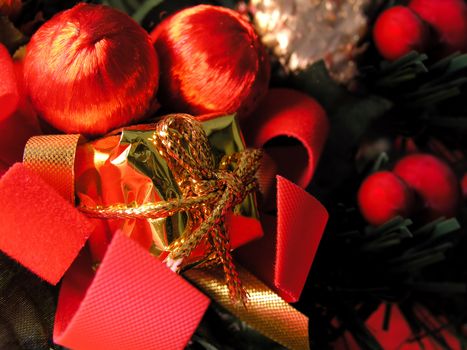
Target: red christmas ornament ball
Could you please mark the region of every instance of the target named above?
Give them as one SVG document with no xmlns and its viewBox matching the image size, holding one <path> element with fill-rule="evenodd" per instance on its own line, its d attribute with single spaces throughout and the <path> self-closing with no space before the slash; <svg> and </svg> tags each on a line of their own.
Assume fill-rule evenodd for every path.
<svg viewBox="0 0 467 350">
<path fill-rule="evenodd" d="M 380 225 L 397 216 L 407 217 L 411 214 L 413 207 L 414 201 L 412 192 L 406 184 L 397 176 L 391 172 L 387 171 L 379 171 L 367 177 L 363 182 L 358 193 L 358 201 L 361 213 L 369 223 L 376 226 Z"/>
<path fill-rule="evenodd" d="M 427 219 L 432 220 L 443 216 L 450 217 L 456 215 L 460 202 L 460 188 L 457 177 L 449 166 L 438 158 L 428 154 L 412 154 L 401 159 L 396 165 L 393 172 L 401 178 L 419 196 L 423 203 L 423 213 Z"/>
<path fill-rule="evenodd" d="M 158 98 L 163 106 L 173 111 L 184 112 L 195 115 L 220 112 L 227 113 L 237 112 L 240 118 L 252 112 L 267 91 L 270 75 L 270 68 L 266 53 L 252 25 L 239 14 L 232 10 L 226 8 L 207 5 L 200 5 L 180 11 L 165 20 L 150 34 L 160 60 L 161 72 Z"/>
<path fill-rule="evenodd" d="M 422 52 L 426 49 L 427 43 L 428 31 L 426 26 L 420 18 L 412 11 L 408 8 L 403 6 L 396 6 L 384 11 L 378 18 L 374 27 L 373 35 L 376 46 L 381 55 L 388 60 L 395 60 L 414 50 Z"/>
<path fill-rule="evenodd" d="M 158 85 L 158 60 L 147 33 L 127 15 L 109 7 L 82 3 L 55 16 L 44 24 L 33 36 L 27 47 L 24 69 L 25 80 L 31 100 L 41 116 L 54 127 L 68 133 L 81 133 L 89 135 L 103 134 L 108 131 L 143 117 L 154 102 L 154 98 Z"/>
<path fill-rule="evenodd" d="M 463 0 L 412 0 L 409 5 L 410 9 L 417 13 L 421 18 L 432 26 L 438 34 L 441 42 L 446 48 L 446 52 L 463 51 L 467 50 L 467 6 Z"/>
</svg>

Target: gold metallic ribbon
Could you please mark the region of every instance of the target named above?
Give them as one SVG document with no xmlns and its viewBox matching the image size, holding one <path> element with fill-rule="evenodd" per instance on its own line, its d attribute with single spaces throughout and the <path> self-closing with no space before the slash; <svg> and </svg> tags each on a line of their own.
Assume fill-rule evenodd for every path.
<svg viewBox="0 0 467 350">
<path fill-rule="evenodd" d="M 249 302 L 246 308 L 232 303 L 230 299 L 228 287 L 225 285 L 222 271 L 218 269 L 190 269 L 183 273 L 183 275 L 226 309 L 253 328 L 264 335 L 289 349 L 296 350 L 309 350 L 308 323 L 308 318 L 296 310 L 260 281 L 246 270 L 237 265 L 240 278 L 249 295 Z"/>
<path fill-rule="evenodd" d="M 46 136 L 38 136 L 30 138 L 26 144 L 23 159 L 24 164 L 39 175 L 67 200 L 74 204 L 75 199 L 74 178 L 74 165 L 77 145 L 81 139 L 81 135 L 48 135 Z"/>
<path fill-rule="evenodd" d="M 224 157 L 217 163 L 206 134 L 200 122 L 186 114 L 173 114 L 167 116 L 157 123 L 151 140 L 167 163 L 182 193 L 182 198 L 137 206 L 129 204 L 117 204 L 108 206 L 80 207 L 82 211 L 91 216 L 110 219 L 125 218 L 141 219 L 166 217 L 181 211 L 190 211 L 190 220 L 184 234 L 169 246 L 170 254 L 166 260 L 169 266 L 176 268 L 184 258 L 189 256 L 193 250 L 203 239 L 207 238 L 217 258 L 221 263 L 232 300 L 247 303 L 247 294 L 242 285 L 232 259 L 230 245 L 224 222 L 225 214 L 233 207 L 243 202 L 246 196 L 257 188 L 257 172 L 262 154 L 260 150 L 249 149 Z"/>
</svg>

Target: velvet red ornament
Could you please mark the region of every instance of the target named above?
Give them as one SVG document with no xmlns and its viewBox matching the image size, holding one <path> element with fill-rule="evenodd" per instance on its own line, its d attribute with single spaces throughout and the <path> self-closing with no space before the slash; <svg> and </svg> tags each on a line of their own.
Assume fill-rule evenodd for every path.
<svg viewBox="0 0 467 350">
<path fill-rule="evenodd" d="M 17 109 L 20 97 L 15 71 L 14 64 L 12 59 L 7 49 L 0 43 L 0 122 L 6 119 Z"/>
<path fill-rule="evenodd" d="M 0 43 L 0 150 L 0 172 L 6 171 L 13 163 L 22 161 L 23 156 L 24 146 L 29 138 L 42 133 L 36 114 L 29 101 L 25 92 L 23 81 L 22 61 L 13 61 L 6 49 Z"/>
<path fill-rule="evenodd" d="M 57 15 L 47 22 L 35 33 L 27 47 L 25 62 L 25 79 L 33 104 L 45 120 L 58 129 L 69 133 L 100 134 L 144 117 L 153 103 L 158 84 L 158 61 L 148 35 L 142 28 L 127 15 L 109 7 L 81 3 L 70 9 Z"/>
<path fill-rule="evenodd" d="M 396 165 L 393 171 L 397 175 L 404 180 L 407 185 L 414 190 L 423 202 L 423 213 L 426 219 L 432 220 L 441 217 L 451 217 L 456 215 L 460 202 L 460 188 L 457 177 L 449 166 L 438 158 L 428 154 L 412 154 L 401 159 Z"/>
<path fill-rule="evenodd" d="M 381 55 L 388 60 L 395 60 L 414 50 L 421 52 L 425 50 L 427 45 L 428 31 L 426 26 L 422 20 L 412 11 L 408 8 L 403 6 L 395 6 L 383 12 L 376 21 L 373 32 L 374 41 Z"/>
<path fill-rule="evenodd" d="M 189 113 L 194 115 L 219 112 L 228 113 L 237 112 L 240 117 L 248 115 L 267 91 L 270 74 L 270 69 L 266 53 L 251 24 L 239 14 L 226 8 L 204 5 L 200 5 L 180 11 L 162 22 L 151 34 L 152 39 L 160 60 L 161 71 L 159 97 L 162 105 L 172 111 Z"/>
<path fill-rule="evenodd" d="M 397 176 L 391 172 L 387 171 L 379 171 L 367 177 L 362 184 L 358 193 L 358 201 L 361 212 L 365 219 L 371 224 L 376 226 L 380 225 L 397 216 L 407 217 L 411 214 L 413 207 L 414 201 L 412 192 L 406 184 Z"/>
<path fill-rule="evenodd" d="M 412 0 L 408 6 L 422 18 L 422 19 L 430 24 L 439 35 L 439 39 L 444 46 L 447 52 L 464 51 L 467 49 L 467 6 L 463 0 Z"/>
</svg>

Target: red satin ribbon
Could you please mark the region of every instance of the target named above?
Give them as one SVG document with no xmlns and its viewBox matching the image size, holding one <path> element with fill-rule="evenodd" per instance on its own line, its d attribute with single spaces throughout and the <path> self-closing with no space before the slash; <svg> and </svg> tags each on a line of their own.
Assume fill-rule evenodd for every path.
<svg viewBox="0 0 467 350">
<path fill-rule="evenodd" d="M 328 134 L 329 125 L 324 111 L 316 101 L 304 94 L 288 89 L 271 89 L 254 116 L 245 127 L 245 135 L 248 146 L 265 147 L 269 154 L 266 160 L 267 167 L 262 173 L 261 189 L 273 203 L 265 205 L 266 209 L 277 208 L 277 216 L 261 214 L 265 233 L 263 238 L 240 248 L 238 254 L 243 265 L 253 272 L 288 302 L 296 302 L 299 298 L 309 272 L 328 219 L 328 212 L 316 199 L 299 187 L 307 187 L 311 180 Z M 267 147 L 276 137 L 286 137 L 293 140 L 299 141 L 299 145 L 291 145 Z M 274 173 L 287 175 L 288 179 L 277 175 L 276 191 L 269 189 L 275 184 L 271 179 Z M 288 180 L 295 180 L 298 186 Z M 275 195 L 269 194 L 275 191 Z"/>
</svg>

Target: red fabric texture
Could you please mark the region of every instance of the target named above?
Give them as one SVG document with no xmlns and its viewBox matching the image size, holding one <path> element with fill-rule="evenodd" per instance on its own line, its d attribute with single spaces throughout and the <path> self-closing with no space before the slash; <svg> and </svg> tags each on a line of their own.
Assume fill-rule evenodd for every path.
<svg viewBox="0 0 467 350">
<path fill-rule="evenodd" d="M 9 117 L 16 109 L 18 105 L 19 101 L 19 93 L 16 79 L 14 66 L 13 61 L 7 49 L 0 43 L 0 82 L 1 80 L 0 89 L 0 121 L 1 121 Z"/>
<path fill-rule="evenodd" d="M 94 228 L 90 221 L 37 175 L 29 170 L 19 162 L 9 169 L 0 180 L 0 207 L 2 211 L 0 218 L 0 249 L 5 253 L 22 264 L 40 277 L 53 284 L 57 283 L 76 257 Z"/>
<path fill-rule="evenodd" d="M 25 92 L 22 76 L 23 74 L 21 61 L 12 62 L 8 52 L 0 45 L 0 145 L 0 172 L 9 168 L 13 163 L 21 161 L 25 144 L 30 137 L 41 134 L 41 130 L 36 113 L 33 109 Z"/>
<path fill-rule="evenodd" d="M 270 156 L 278 163 L 278 174 L 283 176 L 294 182 L 301 187 L 307 187 L 312 178 L 329 132 L 329 123 L 324 110 L 314 99 L 300 92 L 289 89 L 271 89 L 255 112 L 244 124 L 244 131 L 247 145 L 253 147 L 265 147 Z M 285 137 L 298 141 L 298 145 L 280 146 L 271 146 L 271 141 L 279 137 Z"/>
<path fill-rule="evenodd" d="M 54 342 L 73 349 L 125 350 L 152 349 L 183 349 L 197 327 L 209 303 L 209 299 L 203 294 L 130 239 L 117 232 L 114 236 L 94 279 L 89 257 L 83 256 L 73 266 L 65 276 L 60 294 L 54 332 Z"/>
<path fill-rule="evenodd" d="M 286 301 L 295 302 L 299 299 L 328 219 L 328 212 L 316 199 L 300 188 L 309 186 L 328 134 L 329 124 L 323 109 L 314 99 L 300 92 L 288 89 L 271 89 L 255 113 L 244 125 L 247 145 L 255 147 L 265 147 L 266 154 L 260 173 L 261 191 L 264 199 L 263 210 L 267 212 L 277 208 L 277 217 L 263 213 L 261 217 L 265 233 L 263 238 L 239 249 L 238 256 L 242 263 L 280 295 Z M 279 137 L 288 138 L 277 143 L 273 141 Z M 285 177 L 279 176 L 273 181 L 275 173 Z"/>
<path fill-rule="evenodd" d="M 254 218 L 250 218 L 239 215 L 230 214 L 226 216 L 226 225 L 227 231 L 230 236 L 230 244 L 232 249 L 236 249 L 250 242 L 260 238 L 263 236 L 263 229 L 261 223 L 258 219 Z"/>
<path fill-rule="evenodd" d="M 328 219 L 328 214 L 325 208 L 315 198 L 293 183 L 282 177 L 277 176 L 277 206 L 278 210 L 277 219 L 272 216 L 266 216 L 263 221 L 265 234 L 262 239 L 240 248 L 238 253 L 243 265 L 259 277 L 288 302 L 297 302 L 305 283 Z"/>
</svg>

